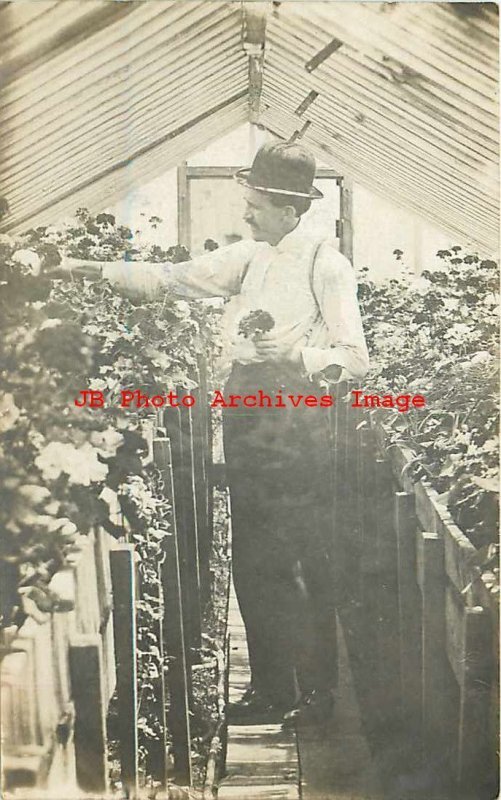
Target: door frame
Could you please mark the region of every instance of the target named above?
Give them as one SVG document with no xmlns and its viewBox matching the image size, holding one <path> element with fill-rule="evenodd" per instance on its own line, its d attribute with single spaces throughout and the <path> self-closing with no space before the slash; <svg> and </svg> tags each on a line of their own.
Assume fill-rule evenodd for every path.
<svg viewBox="0 0 501 800">
<path fill-rule="evenodd" d="M 207 179 L 232 179 L 241 166 L 222 166 L 200 167 L 189 166 L 184 162 L 177 170 L 178 216 L 178 243 L 190 250 L 191 246 L 191 189 L 192 181 Z M 352 183 L 332 169 L 317 169 L 316 178 L 335 180 L 340 189 L 340 219 L 336 220 L 336 235 L 339 239 L 339 249 L 351 262 L 353 258 L 352 192 Z"/>
</svg>

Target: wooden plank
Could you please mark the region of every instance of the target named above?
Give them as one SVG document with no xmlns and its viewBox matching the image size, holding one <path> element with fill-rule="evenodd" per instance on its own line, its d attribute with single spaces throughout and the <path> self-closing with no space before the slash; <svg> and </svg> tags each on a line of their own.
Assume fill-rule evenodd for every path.
<svg viewBox="0 0 501 800">
<path fill-rule="evenodd" d="M 202 613 L 210 597 L 210 571 L 209 567 L 211 543 L 209 539 L 208 522 L 207 516 L 208 512 L 208 496 L 207 453 L 206 428 L 207 424 L 206 411 L 206 395 L 198 388 L 194 393 L 197 399 L 196 405 L 191 409 L 193 454 L 193 480 L 196 508 L 196 515 L 198 550 L 198 563 L 200 587 L 200 605 Z"/>
<path fill-rule="evenodd" d="M 439 518 L 437 513 L 431 501 L 427 486 L 421 481 L 414 484 L 414 489 L 416 508 L 416 514 L 423 530 L 433 532 L 438 532 Z"/>
<path fill-rule="evenodd" d="M 452 521 L 448 522 L 444 520 L 440 528 L 444 540 L 445 552 L 445 567 L 448 578 L 459 592 L 461 592 L 471 585 L 472 580 L 476 575 L 474 563 L 476 561 L 477 551 L 475 547 Z M 474 592 L 474 587 L 472 586 L 472 595 Z"/>
<path fill-rule="evenodd" d="M 74 610 L 63 613 L 56 613 L 51 615 L 51 630 L 54 682 L 55 690 L 59 706 L 62 710 L 70 701 L 71 697 L 68 658 L 68 648 L 71 637 L 77 633 Z M 75 599 L 75 580 L 73 568 L 67 568 L 55 574 L 51 580 L 50 587 L 61 600 L 74 605 Z"/>
<path fill-rule="evenodd" d="M 33 676 L 33 666 L 30 662 L 31 656 L 29 651 L 24 649 L 4 655 L 0 666 L 3 752 L 5 756 L 10 752 L 15 752 L 18 746 L 35 744 L 37 740 L 36 709 L 36 697 Z"/>
<path fill-rule="evenodd" d="M 422 622 L 422 699 L 424 756 L 429 759 L 434 756 L 436 745 L 442 741 L 444 714 L 445 657 L 446 644 L 445 631 L 445 585 L 443 540 L 434 532 L 419 532 L 417 539 L 417 558 L 422 598 L 421 606 Z"/>
<path fill-rule="evenodd" d="M 168 754 L 169 740 L 167 724 L 167 706 L 168 702 L 167 687 L 167 663 L 166 659 L 167 655 L 164 639 L 164 625 L 163 616 L 165 613 L 165 608 L 162 587 L 162 565 L 158 565 L 158 571 L 162 616 L 158 622 L 158 642 L 160 654 L 160 706 L 159 713 L 161 729 L 161 734 L 159 744 L 159 757 L 152 775 L 155 779 L 159 781 L 163 789 L 167 788 L 168 776 Z"/>
<path fill-rule="evenodd" d="M 165 556 L 161 568 L 162 588 L 164 603 L 164 616 L 163 621 L 164 639 L 169 659 L 168 677 L 169 695 L 168 724 L 171 733 L 176 776 L 184 783 L 190 785 L 192 771 L 190 733 L 191 677 L 188 665 L 184 624 L 181 561 L 180 557 L 176 507 L 170 441 L 166 438 L 157 438 L 154 442 L 154 453 L 155 463 L 162 475 L 164 483 L 164 495 L 170 506 L 168 517 L 169 528 L 163 541 Z"/>
<path fill-rule="evenodd" d="M 185 490 L 183 464 L 183 438 L 181 426 L 180 408 L 165 408 L 163 418 L 169 443 L 170 458 L 169 463 L 172 475 L 173 489 L 172 507 L 175 516 L 176 526 L 177 547 L 179 559 L 180 577 L 180 588 L 182 600 L 183 627 L 188 663 L 191 664 L 191 609 L 189 593 L 190 582 L 188 576 L 190 567 L 188 557 L 186 516 L 184 511 L 185 497 Z M 157 461 L 157 453 L 160 460 L 164 459 L 164 446 L 157 437 L 154 442 L 154 454 L 155 464 L 162 470 Z"/>
<path fill-rule="evenodd" d="M 393 483 L 390 465 L 386 459 L 377 457 L 373 463 L 374 477 L 376 522 L 377 567 L 379 571 L 379 578 L 374 588 L 373 600 L 377 609 L 377 636 L 379 656 L 379 670 L 384 700 L 380 713 L 386 727 L 393 727 L 400 724 L 402 710 L 400 686 L 400 654 L 399 641 L 397 633 L 399 625 L 398 608 L 398 591 L 396 535 L 393 523 Z"/>
<path fill-rule="evenodd" d="M 194 442 L 195 434 L 192 409 L 183 407 L 180 414 L 182 444 L 184 511 L 187 541 L 188 569 L 188 576 L 189 584 L 188 589 L 190 608 L 191 632 L 191 646 L 194 658 L 199 659 L 197 653 L 201 647 L 201 581 L 200 548 L 198 523 L 199 517 L 197 502 L 195 455 L 195 449 Z"/>
<path fill-rule="evenodd" d="M 393 522 L 393 484 L 390 464 L 386 459 L 378 456 L 374 461 L 372 468 L 374 472 L 374 481 L 376 512 L 377 542 L 377 558 L 379 567 L 382 571 L 396 574 L 396 537 Z"/>
<path fill-rule="evenodd" d="M 311 73 L 342 46 L 343 42 L 339 39 L 333 38 L 330 42 L 312 57 L 305 65 L 305 70 Z"/>
<path fill-rule="evenodd" d="M 185 247 L 190 251 L 191 243 L 191 215 L 189 187 L 187 179 L 186 162 L 185 162 L 177 168 L 178 215 L 178 244 Z"/>
<path fill-rule="evenodd" d="M 110 552 L 111 577 L 113 590 L 113 626 L 116 664 L 117 686 L 118 734 L 122 782 L 131 797 L 136 797 L 138 790 L 138 709 L 136 647 L 136 610 L 135 606 L 136 586 L 134 556 L 135 550 L 132 544 L 118 544 L 116 548 Z"/>
<path fill-rule="evenodd" d="M 73 636 L 69 651 L 69 657 L 72 693 L 75 710 L 75 723 L 74 736 L 77 782 L 83 791 L 100 793 L 108 791 L 107 743 L 106 738 L 106 713 L 102 677 L 102 658 L 100 637 L 96 634 L 81 635 Z"/>
<path fill-rule="evenodd" d="M 491 661 L 490 639 L 491 635 L 488 613 L 480 607 L 464 608 L 463 625 L 463 636 L 464 648 L 463 673 L 460 688 L 460 712 L 457 775 L 458 784 L 463 789 L 479 788 L 479 784 L 489 783 L 492 787 L 496 784 L 495 743 L 489 741 L 489 729 L 488 725 L 490 692 L 492 681 L 496 679 Z"/>
<path fill-rule="evenodd" d="M 106 683 L 106 698 L 108 703 L 114 691 L 116 682 L 114 654 L 114 648 L 109 648 L 110 638 L 107 628 L 112 614 L 113 601 L 110 556 L 110 535 L 102 528 L 96 525 L 95 532 L 95 556 L 97 587 L 100 613 L 100 625 L 99 630 L 101 634 L 103 646 L 103 666 Z M 116 541 L 112 540 L 114 546 Z"/>
<path fill-rule="evenodd" d="M 348 259 L 351 263 L 353 260 L 353 183 L 349 178 L 343 177 L 340 189 L 340 217 L 339 244 L 340 250 Z"/>
<path fill-rule="evenodd" d="M 332 535 L 328 536 L 327 541 L 331 541 L 331 559 L 333 566 L 337 603 L 343 604 L 347 602 L 347 596 L 352 587 L 351 582 L 347 580 L 349 569 L 347 561 L 349 538 L 352 534 L 351 527 L 347 516 L 350 499 L 348 492 L 347 458 L 349 413 L 346 403 L 341 399 L 347 384 L 340 384 L 334 408 L 334 429 L 331 428 L 333 453 L 332 476 L 334 492 L 333 503 L 333 526 Z"/>
<path fill-rule="evenodd" d="M 229 725 L 228 730 L 228 741 L 224 777 L 218 787 L 218 796 L 219 800 L 261 798 L 268 800 L 275 798 L 287 798 L 299 800 L 299 771 L 297 747 L 294 732 L 284 731 L 279 724 L 251 724 L 249 725 Z M 228 621 L 229 635 L 231 639 L 228 686 L 228 697 L 231 703 L 241 697 L 250 680 L 250 671 L 245 631 L 233 586 L 230 595 Z"/>
<path fill-rule="evenodd" d="M 394 497 L 394 524 L 397 542 L 397 565 L 400 665 L 400 686 L 402 701 L 402 713 L 404 724 L 417 732 L 420 728 L 420 635 L 419 592 L 416 580 L 416 539 L 417 521 L 415 515 L 414 494 L 405 492 L 395 492 Z"/>
<path fill-rule="evenodd" d="M 359 432 L 361 463 L 362 514 L 363 518 L 362 530 L 363 542 L 361 568 L 362 574 L 370 574 L 378 571 L 377 527 L 376 508 L 375 500 L 376 494 L 374 466 L 375 456 L 375 440 L 374 433 L 369 427 L 362 427 Z"/>
<path fill-rule="evenodd" d="M 188 180 L 195 179 L 229 178 L 233 179 L 236 172 L 246 165 L 239 165 L 237 166 L 218 166 L 204 167 L 186 166 L 186 173 Z M 320 168 L 316 170 L 316 178 L 321 179 L 341 179 L 339 173 L 335 170 L 327 168 Z"/>
<path fill-rule="evenodd" d="M 28 618 L 20 631 L 15 645 L 30 652 L 30 659 L 33 670 L 33 677 L 35 690 L 38 725 L 38 741 L 45 746 L 52 744 L 55 729 L 58 722 L 58 707 L 52 660 L 52 641 L 50 620 L 47 614 L 47 622 L 38 625 L 33 618 Z"/>
<path fill-rule="evenodd" d="M 78 632 L 84 634 L 92 634 L 99 631 L 101 623 L 99 601 L 95 588 L 97 584 L 96 567 L 94 553 L 94 544 L 95 536 L 93 530 L 87 536 L 81 538 L 82 552 L 75 568 L 75 579 L 76 583 L 75 596 L 75 607 Z"/>
</svg>

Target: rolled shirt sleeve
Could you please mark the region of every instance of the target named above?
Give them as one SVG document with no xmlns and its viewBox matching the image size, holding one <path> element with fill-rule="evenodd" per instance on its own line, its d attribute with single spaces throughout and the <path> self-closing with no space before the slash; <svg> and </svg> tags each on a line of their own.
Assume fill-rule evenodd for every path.
<svg viewBox="0 0 501 800">
<path fill-rule="evenodd" d="M 323 243 L 318 252 L 313 272 L 313 288 L 325 329 L 322 333 L 328 342 L 328 346 L 308 346 L 303 348 L 301 353 L 305 368 L 309 375 L 317 374 L 332 364 L 343 367 L 339 380 L 360 379 L 365 376 L 369 368 L 369 357 L 365 340 L 357 295 L 357 282 L 351 263 L 329 243 Z"/>
<path fill-rule="evenodd" d="M 196 257 L 190 261 L 173 264 L 169 262 L 156 264 L 147 262 L 111 262 L 103 264 L 103 277 L 107 279 L 129 297 L 153 300 L 170 291 L 177 296 L 188 299 L 195 299 L 220 296 L 229 297 L 239 292 L 244 272 L 255 252 L 256 243 L 251 240 L 245 240 Z"/>
</svg>

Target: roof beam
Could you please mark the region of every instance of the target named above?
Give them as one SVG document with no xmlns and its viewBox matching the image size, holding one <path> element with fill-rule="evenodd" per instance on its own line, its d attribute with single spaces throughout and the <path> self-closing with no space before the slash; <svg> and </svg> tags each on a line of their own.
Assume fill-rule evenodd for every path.
<svg viewBox="0 0 501 800">
<path fill-rule="evenodd" d="M 271 9 L 270 2 L 243 3 L 242 47 L 248 56 L 249 66 L 248 76 L 249 84 L 249 122 L 254 123 L 259 122 L 263 79 L 266 26 L 266 18 Z"/>
</svg>

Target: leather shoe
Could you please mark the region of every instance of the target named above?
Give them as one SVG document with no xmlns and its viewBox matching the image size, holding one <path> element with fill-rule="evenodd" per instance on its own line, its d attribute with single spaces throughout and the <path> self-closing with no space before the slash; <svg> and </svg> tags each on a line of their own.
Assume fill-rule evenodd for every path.
<svg viewBox="0 0 501 800">
<path fill-rule="evenodd" d="M 233 723 L 237 722 L 260 721 L 271 721 L 276 718 L 279 722 L 283 716 L 283 709 L 276 706 L 266 697 L 257 690 L 250 687 L 239 700 L 233 703 L 229 703 L 226 708 L 226 715 L 228 722 Z"/>
<path fill-rule="evenodd" d="M 283 717 L 283 727 L 288 728 L 292 727 L 297 724 L 312 725 L 320 725 L 329 721 L 333 713 L 335 696 L 332 690 L 315 690 L 303 696 L 295 708 L 288 712 Z"/>
</svg>

